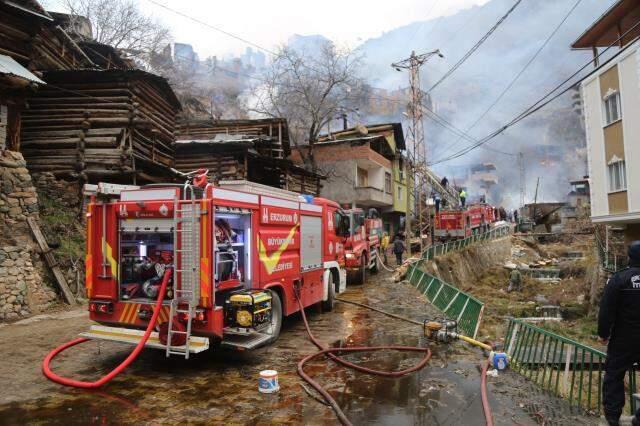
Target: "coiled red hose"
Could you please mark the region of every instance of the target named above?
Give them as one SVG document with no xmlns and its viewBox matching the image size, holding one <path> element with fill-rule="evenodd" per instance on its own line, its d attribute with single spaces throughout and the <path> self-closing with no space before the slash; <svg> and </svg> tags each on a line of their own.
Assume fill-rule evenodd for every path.
<svg viewBox="0 0 640 426">
<path fill-rule="evenodd" d="M 487 426 L 493 426 L 493 418 L 487 395 L 487 371 L 490 363 L 487 359 L 487 362 L 483 364 L 481 375 L 481 397 L 483 409 L 485 417 L 485 421 Z"/>
<path fill-rule="evenodd" d="M 165 271 L 152 316 L 143 336 L 134 349 L 125 360 L 105 376 L 96 381 L 92 382 L 79 381 L 62 377 L 51 371 L 50 366 L 51 360 L 60 353 L 68 348 L 87 341 L 87 338 L 78 338 L 68 342 L 54 349 L 47 355 L 43 361 L 42 368 L 43 374 L 49 379 L 57 383 L 67 386 L 89 389 L 94 389 L 102 386 L 119 374 L 133 362 L 141 352 L 149 338 L 153 330 L 159 314 L 168 283 L 171 277 L 172 269 L 168 268 Z"/>
<path fill-rule="evenodd" d="M 355 347 L 333 348 L 326 348 L 315 338 L 310 329 L 300 298 L 298 298 L 298 303 L 305 327 L 311 341 L 320 351 L 310 355 L 298 362 L 297 369 L 299 375 L 317 391 L 321 394 L 328 404 L 332 407 L 338 418 L 343 425 L 352 425 L 335 400 L 323 387 L 304 372 L 304 366 L 308 361 L 321 355 L 325 355 L 334 361 L 347 367 L 369 374 L 385 377 L 400 377 L 421 369 L 427 364 L 431 356 L 431 352 L 429 348 L 414 347 L 406 346 L 375 346 L 367 347 L 361 346 Z M 376 350 L 391 350 L 417 352 L 424 353 L 424 357 L 414 366 L 403 370 L 395 371 L 385 371 L 372 369 L 358 365 L 338 357 L 333 353 L 351 352 L 378 351 Z"/>
</svg>

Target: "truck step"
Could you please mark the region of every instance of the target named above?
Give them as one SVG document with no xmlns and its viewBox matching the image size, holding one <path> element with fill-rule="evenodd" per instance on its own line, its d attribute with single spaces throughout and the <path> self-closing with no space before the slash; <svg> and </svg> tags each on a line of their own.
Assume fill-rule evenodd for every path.
<svg viewBox="0 0 640 426">
<path fill-rule="evenodd" d="M 220 345 L 227 347 L 244 350 L 250 350 L 255 348 L 261 345 L 269 340 L 272 336 L 268 334 L 256 332 L 248 335 L 232 334 L 224 334 L 223 339 Z"/>
<path fill-rule="evenodd" d="M 137 330 L 96 325 L 92 325 L 87 332 L 80 333 L 80 336 L 90 339 L 97 340 L 111 341 L 129 344 L 136 345 L 144 334 L 144 330 Z M 203 352 L 209 348 L 209 339 L 205 337 L 189 336 L 189 353 L 196 353 Z M 150 348 L 166 350 L 166 345 L 162 344 L 159 339 L 158 332 L 152 332 L 144 347 Z M 182 351 L 181 354 L 184 355 L 186 349 L 184 345 L 182 346 L 172 346 L 171 351 Z M 177 333 L 176 331 L 171 333 Z"/>
</svg>

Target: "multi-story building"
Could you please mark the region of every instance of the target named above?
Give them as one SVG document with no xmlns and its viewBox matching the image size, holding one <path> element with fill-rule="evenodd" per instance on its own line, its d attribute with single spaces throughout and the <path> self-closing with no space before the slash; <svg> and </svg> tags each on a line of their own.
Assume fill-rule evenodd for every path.
<svg viewBox="0 0 640 426">
<path fill-rule="evenodd" d="M 313 155 L 319 172 L 327 178 L 322 187 L 321 196 L 334 200 L 345 206 L 367 209 L 375 208 L 381 213 L 386 231 L 391 235 L 402 229 L 407 208 L 407 195 L 412 196 L 408 203 L 413 203 L 413 195 L 407 192 L 407 164 L 402 152 L 405 148 L 405 142 L 401 124 L 396 123 L 361 126 L 321 136 L 313 148 Z M 310 155 L 308 146 L 298 149 L 292 148 L 291 159 L 298 164 L 303 164 L 303 156 Z"/>
<path fill-rule="evenodd" d="M 620 0 L 610 8 L 571 45 L 575 49 L 591 49 L 594 53 L 594 70 L 581 84 L 586 130 L 591 199 L 591 216 L 593 222 L 624 227 L 626 242 L 640 239 L 640 156 L 640 86 L 640 29 L 635 28 L 640 11 L 640 3 L 632 0 Z M 600 64 L 597 49 L 613 46 L 618 50 L 605 62 Z"/>
</svg>

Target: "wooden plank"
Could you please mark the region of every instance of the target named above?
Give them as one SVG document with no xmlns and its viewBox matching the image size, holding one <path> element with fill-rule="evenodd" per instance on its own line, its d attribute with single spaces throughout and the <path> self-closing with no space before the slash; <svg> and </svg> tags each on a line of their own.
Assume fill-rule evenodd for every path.
<svg viewBox="0 0 640 426">
<path fill-rule="evenodd" d="M 46 240 L 40 229 L 39 225 L 33 217 L 28 217 L 27 221 L 36 240 L 42 252 L 44 259 L 50 268 L 67 303 L 73 306 L 77 304 L 73 294 L 67 284 L 66 280 L 55 259 L 53 256 Z"/>
</svg>

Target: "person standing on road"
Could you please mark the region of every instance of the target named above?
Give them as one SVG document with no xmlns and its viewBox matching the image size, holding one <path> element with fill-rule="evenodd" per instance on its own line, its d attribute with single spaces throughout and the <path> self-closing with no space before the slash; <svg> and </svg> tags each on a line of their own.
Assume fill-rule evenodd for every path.
<svg viewBox="0 0 640 426">
<path fill-rule="evenodd" d="M 381 248 L 383 253 L 385 266 L 387 263 L 388 265 L 387 251 L 389 244 L 389 236 L 387 232 L 386 231 L 383 235 L 381 242 Z"/>
<path fill-rule="evenodd" d="M 402 265 L 403 258 L 403 254 L 406 249 L 406 247 L 405 243 L 398 234 L 395 239 L 393 243 L 393 251 L 396 257 L 396 261 L 398 266 Z"/>
<path fill-rule="evenodd" d="M 598 335 L 602 344 L 607 344 L 607 355 L 605 363 L 605 373 L 603 383 L 603 402 L 605 417 L 609 425 L 614 426 L 619 425 L 619 421 L 625 402 L 624 378 L 626 373 L 634 363 L 640 362 L 640 240 L 632 242 L 628 248 L 629 262 L 629 267 L 622 270 L 612 275 L 605 286 L 598 317 Z M 640 408 L 638 408 L 632 422 L 633 426 L 640 426 Z"/>
<path fill-rule="evenodd" d="M 467 195 L 465 190 L 463 189 L 462 189 L 459 194 L 461 205 L 464 209 L 465 206 L 466 200 Z"/>
</svg>

